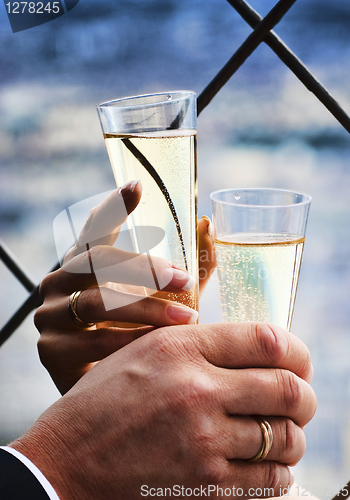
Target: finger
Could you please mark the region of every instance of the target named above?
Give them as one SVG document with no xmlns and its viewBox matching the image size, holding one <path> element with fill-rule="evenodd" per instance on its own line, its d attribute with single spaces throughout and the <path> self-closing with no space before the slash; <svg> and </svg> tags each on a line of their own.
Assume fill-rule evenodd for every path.
<svg viewBox="0 0 350 500">
<path fill-rule="evenodd" d="M 276 325 L 250 322 L 232 323 L 223 323 L 185 327 L 181 331 L 175 330 L 178 336 L 194 340 L 199 351 L 209 363 L 219 367 L 230 368 L 267 367 L 289 370 L 308 382 L 312 368 L 309 350 L 301 340 L 291 333 Z"/>
<path fill-rule="evenodd" d="M 111 321 L 130 322 L 135 322 L 149 325 L 160 326 L 184 324 L 194 324 L 198 318 L 198 312 L 184 305 L 158 298 L 152 297 L 142 297 L 127 293 L 121 292 L 107 288 L 92 288 L 81 293 L 77 307 L 78 314 L 85 322 L 87 317 L 94 318 L 90 321 L 99 322 Z"/>
<path fill-rule="evenodd" d="M 211 221 L 207 216 L 203 216 L 201 220 L 199 220 L 198 225 L 199 247 L 199 291 L 200 297 L 203 292 L 205 287 L 211 276 L 216 266 L 216 262 L 213 241 L 211 233 Z"/>
<path fill-rule="evenodd" d="M 125 346 L 137 338 L 150 332 L 153 328 L 151 327 L 133 329 L 103 328 L 95 330 L 87 330 L 75 332 L 67 332 L 54 330 L 41 335 L 38 342 L 38 351 L 42 364 L 49 370 L 50 374 L 61 394 L 65 394 L 80 378 L 92 368 L 95 363 L 101 360 Z"/>
<path fill-rule="evenodd" d="M 95 330 L 63 331 L 52 330 L 40 336 L 38 343 L 38 349 L 41 360 L 44 366 L 50 367 L 50 371 L 59 368 L 58 372 L 70 372 L 73 366 L 75 372 L 86 364 L 96 362 L 101 360 L 140 337 L 153 330 L 154 327 L 144 327 L 128 329 L 114 328 L 100 328 Z"/>
<path fill-rule="evenodd" d="M 77 255 L 96 245 L 113 245 L 119 233 L 120 226 L 126 221 L 127 217 L 136 207 L 140 201 L 142 189 L 140 181 L 132 181 L 114 191 L 104 199 L 102 203 L 92 209 L 75 245 L 66 255 L 65 262 Z"/>
<path fill-rule="evenodd" d="M 255 456 L 261 449 L 263 442 L 262 432 L 260 426 L 254 418 L 250 417 L 225 416 L 222 426 L 223 432 L 217 434 L 222 439 L 222 443 L 219 442 L 219 446 L 222 447 L 225 456 L 229 459 L 241 459 L 248 460 Z M 306 451 L 305 436 L 301 428 L 290 419 L 275 417 L 266 418 L 271 427 L 273 436 L 273 443 L 270 451 L 265 459 L 279 462 L 291 466 L 295 465 L 302 457 Z"/>
<path fill-rule="evenodd" d="M 190 290 L 195 284 L 195 279 L 186 272 L 176 268 L 172 267 L 171 263 L 162 258 L 136 254 L 108 246 L 96 246 L 85 252 L 78 255 L 63 265 L 61 269 L 50 275 L 50 288 L 54 287 L 58 291 L 69 294 L 74 291 L 99 285 L 104 285 L 110 282 L 141 286 L 155 290 L 163 290 L 176 293 Z M 44 279 L 41 289 L 43 295 L 48 288 Z"/>
<path fill-rule="evenodd" d="M 313 390 L 309 384 L 289 370 L 275 369 L 268 369 L 248 369 L 222 372 L 221 369 L 219 374 L 222 393 L 219 398 L 223 407 L 223 411 L 235 415 L 245 415 L 249 414 L 283 416 L 291 419 L 300 426 L 304 426 L 311 420 L 316 410 L 316 398 Z"/>
<path fill-rule="evenodd" d="M 222 463 L 221 474 L 228 478 L 225 482 L 225 486 L 231 489 L 232 495 L 227 498 L 235 498 L 239 497 L 246 498 L 261 498 L 276 497 L 288 493 L 289 489 L 293 483 L 293 476 L 288 466 L 274 461 L 264 461 L 255 464 L 251 464 L 244 461 L 234 460 Z M 224 494 L 227 495 L 228 489 L 227 493 L 221 483 L 218 487 L 223 488 Z M 212 493 L 218 493 L 220 496 L 221 491 L 212 490 Z"/>
<path fill-rule="evenodd" d="M 82 291 L 76 305 L 76 312 L 81 320 L 88 323 L 121 322 L 129 322 L 147 325 L 159 326 L 185 324 L 194 324 L 198 318 L 198 312 L 184 305 L 153 297 L 144 297 L 107 288 L 92 288 Z M 74 323 L 69 314 L 68 307 L 68 298 L 64 296 L 57 299 L 50 309 L 50 315 L 43 305 L 41 315 L 45 316 L 41 320 L 39 311 L 36 316 L 36 323 L 39 329 L 41 324 L 53 329 L 58 323 L 62 329 L 73 330 L 81 328 Z"/>
</svg>

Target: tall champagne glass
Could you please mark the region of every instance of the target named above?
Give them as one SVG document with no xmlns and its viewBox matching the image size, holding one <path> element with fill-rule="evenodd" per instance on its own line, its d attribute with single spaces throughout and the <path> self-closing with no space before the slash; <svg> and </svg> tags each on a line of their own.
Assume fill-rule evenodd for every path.
<svg viewBox="0 0 350 500">
<path fill-rule="evenodd" d="M 306 225 L 311 199 L 309 195 L 285 190 L 273 189 L 250 189 L 228 189 L 215 192 L 210 195 L 212 206 L 215 237 L 215 247 L 223 321 L 259 321 L 273 323 L 290 330 L 304 245 Z"/>
<path fill-rule="evenodd" d="M 155 295 L 182 303 L 194 309 L 198 309 L 198 264 L 197 233 L 197 185 L 196 162 L 196 94 L 187 90 L 163 93 L 123 98 L 99 104 L 97 108 L 107 149 L 117 186 L 120 186 L 132 180 L 140 180 L 142 185 L 142 197 L 138 206 L 128 219 L 129 228 L 133 236 L 134 250 L 139 253 L 147 253 L 149 257 L 160 256 L 169 260 L 176 266 L 189 272 L 196 280 L 196 285 L 188 291 L 176 294 L 152 291 Z M 153 246 L 150 236 L 152 227 L 161 229 L 165 235 Z"/>
</svg>

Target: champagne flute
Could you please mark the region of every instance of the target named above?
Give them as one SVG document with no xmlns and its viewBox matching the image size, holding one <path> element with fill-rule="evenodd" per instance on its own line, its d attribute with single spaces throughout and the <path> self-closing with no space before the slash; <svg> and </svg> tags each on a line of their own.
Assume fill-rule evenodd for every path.
<svg viewBox="0 0 350 500">
<path fill-rule="evenodd" d="M 245 188 L 247 189 L 228 189 L 214 192 L 210 195 L 212 206 L 218 276 L 223 320 L 235 322 L 244 321 L 257 321 L 274 323 L 290 331 L 305 239 L 305 232 L 311 199 L 310 195 L 279 189 Z"/>
<path fill-rule="evenodd" d="M 162 292 L 147 291 L 157 296 L 179 302 L 192 308 L 198 310 L 198 255 L 197 232 L 197 184 L 196 161 L 196 95 L 188 90 L 129 97 L 98 104 L 97 108 L 106 145 L 117 186 L 120 186 L 132 180 L 140 180 L 142 185 L 142 197 L 138 206 L 128 219 L 128 223 L 136 253 L 147 253 L 150 259 L 154 256 L 160 256 L 170 261 L 176 266 L 189 272 L 196 279 L 196 284 L 189 290 L 178 294 Z M 163 230 L 163 237 L 154 244 L 151 227 Z M 160 281 L 155 276 L 155 286 Z"/>
</svg>

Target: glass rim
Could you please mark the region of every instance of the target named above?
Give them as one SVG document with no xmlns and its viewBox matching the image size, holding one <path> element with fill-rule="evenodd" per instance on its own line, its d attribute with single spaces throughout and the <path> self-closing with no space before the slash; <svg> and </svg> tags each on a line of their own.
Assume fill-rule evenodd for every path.
<svg viewBox="0 0 350 500">
<path fill-rule="evenodd" d="M 215 191 L 209 194 L 212 201 L 220 203 L 225 205 L 229 205 L 237 207 L 242 207 L 274 209 L 278 207 L 299 207 L 303 205 L 308 205 L 312 201 L 312 197 L 309 194 L 297 191 L 290 190 L 277 188 L 229 188 Z M 287 193 L 295 195 L 300 195 L 304 197 L 304 199 L 300 201 L 295 203 L 277 204 L 272 205 L 260 204 L 236 203 L 228 201 L 221 200 L 216 197 L 219 193 L 240 192 L 244 191 L 258 191 L 280 193 L 285 194 Z"/>
<path fill-rule="evenodd" d="M 171 91 L 161 92 L 156 93 L 144 94 L 139 95 L 127 96 L 103 102 L 96 105 L 97 108 L 109 107 L 113 107 L 113 106 L 126 109 L 138 108 L 140 109 L 148 107 L 152 107 L 167 104 L 178 102 L 182 99 L 186 98 L 190 96 L 194 96 L 197 94 L 193 91 L 187 90 L 175 90 Z M 141 99 L 145 99 L 153 97 L 160 97 L 162 96 L 170 96 L 173 98 L 169 99 L 160 100 L 156 102 L 152 102 L 144 104 L 138 104 L 128 105 L 128 101 L 131 101 Z M 179 96 L 176 98 L 173 96 Z"/>
</svg>

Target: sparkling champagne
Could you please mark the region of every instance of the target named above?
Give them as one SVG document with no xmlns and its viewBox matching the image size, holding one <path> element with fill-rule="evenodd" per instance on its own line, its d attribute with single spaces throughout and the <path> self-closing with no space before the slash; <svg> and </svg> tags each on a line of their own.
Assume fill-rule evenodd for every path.
<svg viewBox="0 0 350 500">
<path fill-rule="evenodd" d="M 305 238 L 297 235 L 287 234 L 260 234 L 242 233 L 215 240 L 215 248 L 221 300 L 223 320 L 235 322 L 246 321 L 259 321 L 273 323 L 290 330 L 300 269 Z"/>
<path fill-rule="evenodd" d="M 117 185 L 120 186 L 132 180 L 140 180 L 142 185 L 142 197 L 138 206 L 128 219 L 129 227 L 133 235 L 133 241 L 136 252 L 140 252 L 139 237 L 134 227 L 147 226 L 155 226 L 164 230 L 166 237 L 153 248 L 148 249 L 149 255 L 161 255 L 177 266 L 197 277 L 197 219 L 196 130 L 162 130 L 164 131 L 125 135 L 115 134 L 104 134 L 105 141 L 110 160 Z M 194 309 L 198 309 L 198 291 L 195 287 L 188 292 L 177 294 L 172 294 L 161 292 L 155 295 L 182 303 Z"/>
</svg>

